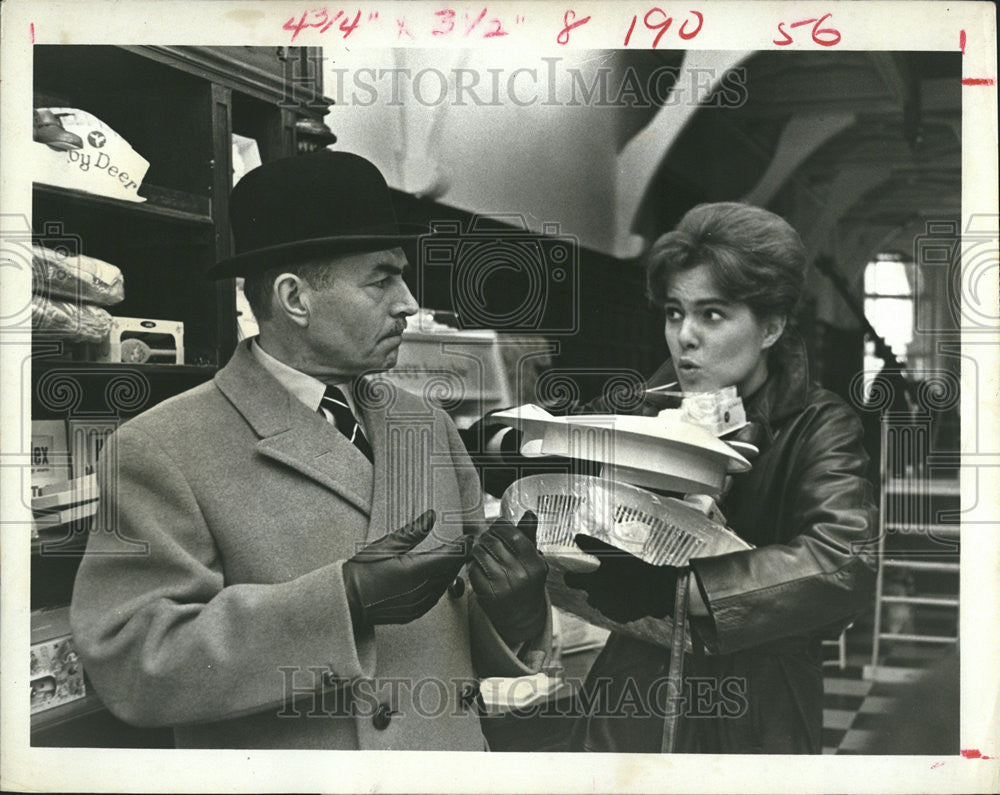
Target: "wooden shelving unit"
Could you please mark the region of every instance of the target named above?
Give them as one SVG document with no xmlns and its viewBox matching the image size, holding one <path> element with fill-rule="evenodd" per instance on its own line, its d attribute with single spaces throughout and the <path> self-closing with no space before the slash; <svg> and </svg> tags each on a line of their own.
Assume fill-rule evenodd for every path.
<svg viewBox="0 0 1000 795">
<path fill-rule="evenodd" d="M 51 185 L 37 184 L 34 189 L 36 202 L 49 202 L 66 206 L 77 205 L 81 208 L 91 207 L 96 212 L 110 214 L 119 213 L 125 221 L 143 217 L 170 222 L 177 222 L 214 228 L 209 199 L 205 197 L 143 185 L 143 192 L 148 200 L 144 203 L 136 203 Z"/>
<path fill-rule="evenodd" d="M 185 365 L 96 363 L 89 348 L 36 334 L 31 365 L 33 419 L 68 420 L 84 417 L 120 423 L 173 395 L 211 379 L 237 345 L 235 281 L 210 282 L 204 276 L 211 264 L 232 253 L 227 200 L 232 183 L 232 134 L 255 138 L 263 162 L 301 152 L 295 124 L 303 119 L 322 120 L 331 101 L 324 98 L 317 51 L 309 48 L 267 47 L 136 47 L 47 45 L 34 47 L 34 107 L 70 107 L 91 113 L 123 137 L 150 165 L 138 194 L 147 201 L 135 203 L 36 182 L 34 190 L 32 226 L 37 243 L 65 242 L 69 249 L 119 266 L 125 278 L 125 301 L 108 309 L 116 316 L 183 322 Z M 89 684 L 84 698 L 33 714 L 31 725 L 32 744 L 129 747 L 169 745 L 171 733 L 146 731 L 120 724 L 103 708 Z M 32 544 L 32 610 L 66 605 L 90 529 L 89 518 L 49 530 Z M 296 80 L 294 94 L 286 92 L 290 77 Z"/>
</svg>

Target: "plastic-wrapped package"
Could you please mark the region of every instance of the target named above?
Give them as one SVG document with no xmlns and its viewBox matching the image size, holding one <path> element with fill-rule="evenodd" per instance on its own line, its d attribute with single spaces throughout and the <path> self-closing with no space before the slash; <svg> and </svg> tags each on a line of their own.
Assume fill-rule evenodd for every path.
<svg viewBox="0 0 1000 795">
<path fill-rule="evenodd" d="M 79 303 L 47 298 L 37 295 L 32 295 L 32 324 L 35 334 L 48 336 L 73 342 L 99 342 L 109 335 L 113 317 L 104 309 L 93 304 Z"/>
<path fill-rule="evenodd" d="M 77 299 L 85 302 L 106 306 L 117 304 L 124 299 L 124 280 L 121 271 L 115 266 L 101 260 L 81 254 L 66 256 L 35 243 L 32 247 L 33 291 L 37 294 L 59 298 Z"/>
<path fill-rule="evenodd" d="M 528 476 L 513 483 L 504 494 L 501 503 L 501 514 L 515 523 L 526 510 L 532 510 L 538 516 L 537 544 L 545 553 L 562 552 L 593 560 L 574 545 L 573 537 L 580 532 L 619 548 L 655 566 L 685 566 L 691 558 L 715 556 L 750 548 L 744 540 L 691 505 L 675 498 L 662 496 L 628 484 L 591 476 L 556 473 Z"/>
<path fill-rule="evenodd" d="M 567 571 L 583 572 L 595 570 L 599 564 L 598 559 L 580 550 L 572 540 L 579 533 L 594 537 L 654 565 L 683 567 L 693 558 L 714 556 L 751 548 L 746 542 L 726 527 L 710 520 L 698 510 L 677 499 L 660 496 L 628 484 L 595 477 L 569 474 L 531 475 L 513 483 L 504 494 L 501 503 L 501 515 L 515 524 L 527 509 L 538 516 L 537 544 L 549 565 L 547 590 L 553 604 L 602 628 L 620 632 L 663 646 L 670 646 L 673 630 L 673 619 L 646 617 L 624 624 L 610 620 L 586 602 L 586 592 L 566 586 L 563 576 Z"/>
</svg>

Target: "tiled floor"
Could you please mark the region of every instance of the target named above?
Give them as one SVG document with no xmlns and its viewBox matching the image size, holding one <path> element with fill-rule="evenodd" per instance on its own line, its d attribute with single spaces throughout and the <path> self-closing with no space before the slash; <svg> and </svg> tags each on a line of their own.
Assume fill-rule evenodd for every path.
<svg viewBox="0 0 1000 795">
<path fill-rule="evenodd" d="M 871 704 L 866 703 L 874 683 L 861 679 L 862 667 L 858 665 L 850 665 L 842 670 L 835 666 L 827 666 L 832 675 L 826 677 L 824 683 L 825 688 L 823 718 L 823 754 L 831 754 L 862 750 L 872 738 L 856 725 L 862 716 L 884 714 L 891 705 L 891 699 L 887 702 L 885 698 Z"/>
<path fill-rule="evenodd" d="M 903 682 L 870 681 L 863 678 L 864 665 L 870 663 L 870 655 L 856 653 L 848 655 L 848 665 L 843 669 L 831 663 L 826 666 L 823 724 L 823 754 L 901 753 L 906 751 L 906 742 L 899 743 L 899 733 L 911 731 L 915 725 L 922 732 L 931 721 L 939 725 L 957 723 L 957 689 L 953 699 L 946 689 L 935 687 L 933 701 L 921 700 L 922 685 Z M 888 669 L 918 671 L 938 671 L 946 675 L 951 647 L 910 645 L 883 660 Z M 915 738 L 912 753 L 924 752 L 921 744 L 923 738 Z M 953 740 L 956 749 L 959 740 L 956 735 Z M 954 713 L 941 714 L 950 708 Z M 941 747 L 941 753 L 952 749 Z"/>
</svg>

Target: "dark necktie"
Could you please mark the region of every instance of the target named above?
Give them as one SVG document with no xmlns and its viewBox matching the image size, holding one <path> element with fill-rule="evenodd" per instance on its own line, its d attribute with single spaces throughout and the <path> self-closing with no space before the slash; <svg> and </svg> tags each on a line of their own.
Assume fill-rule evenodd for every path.
<svg viewBox="0 0 1000 795">
<path fill-rule="evenodd" d="M 320 406 L 331 412 L 337 429 L 373 464 L 373 453 L 370 445 L 348 404 L 345 395 L 341 389 L 335 386 L 328 385 L 325 393 L 321 400 Z"/>
</svg>

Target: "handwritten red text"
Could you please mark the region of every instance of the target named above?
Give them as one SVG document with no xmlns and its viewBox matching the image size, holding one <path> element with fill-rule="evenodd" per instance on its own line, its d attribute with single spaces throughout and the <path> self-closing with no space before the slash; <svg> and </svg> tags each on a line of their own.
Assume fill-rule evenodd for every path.
<svg viewBox="0 0 1000 795">
<path fill-rule="evenodd" d="M 651 31 L 658 31 L 650 44 L 654 50 L 672 25 L 675 20 L 659 7 L 652 7 L 643 17 L 643 25 Z M 691 40 L 701 31 L 704 23 L 704 17 L 699 11 L 691 10 L 688 16 L 680 24 L 676 34 L 683 40 Z M 634 31 L 638 21 L 638 16 L 634 15 L 624 39 L 624 46 L 629 46 Z"/>
</svg>

